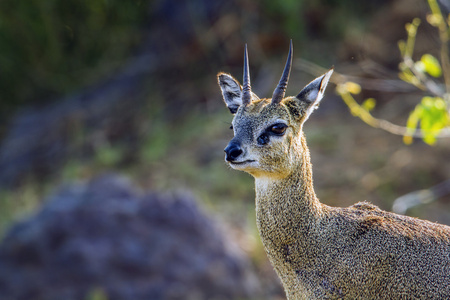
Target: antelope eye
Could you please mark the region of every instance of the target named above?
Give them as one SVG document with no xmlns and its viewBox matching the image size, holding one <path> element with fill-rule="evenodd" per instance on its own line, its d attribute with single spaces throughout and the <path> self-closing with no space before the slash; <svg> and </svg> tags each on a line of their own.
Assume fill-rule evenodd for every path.
<svg viewBox="0 0 450 300">
<path fill-rule="evenodd" d="M 269 129 L 270 132 L 276 134 L 276 135 L 280 135 L 284 134 L 288 126 L 286 124 L 282 123 L 278 123 L 271 126 Z"/>
</svg>

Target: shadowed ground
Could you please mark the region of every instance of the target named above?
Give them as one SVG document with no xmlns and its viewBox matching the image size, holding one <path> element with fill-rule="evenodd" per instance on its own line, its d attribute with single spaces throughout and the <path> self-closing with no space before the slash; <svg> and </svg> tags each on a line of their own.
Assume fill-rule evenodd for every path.
<svg viewBox="0 0 450 300">
<path fill-rule="evenodd" d="M 259 288 L 244 256 L 235 251 L 210 219 L 199 210 L 194 200 L 186 196 L 169 197 L 158 194 L 137 195 L 136 191 L 122 178 L 106 176 L 86 184 L 67 187 L 58 192 L 39 213 L 15 225 L 7 234 L 0 247 L 0 293 L 2 299 L 66 299 L 85 299 L 96 290 L 103 290 L 109 299 L 225 299 L 248 298 L 258 295 Z"/>
</svg>

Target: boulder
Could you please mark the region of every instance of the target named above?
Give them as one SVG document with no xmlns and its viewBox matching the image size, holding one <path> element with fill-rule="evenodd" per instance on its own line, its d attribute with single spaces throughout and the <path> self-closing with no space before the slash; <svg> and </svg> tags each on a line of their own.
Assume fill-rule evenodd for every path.
<svg viewBox="0 0 450 300">
<path fill-rule="evenodd" d="M 108 300 L 123 299 L 137 300 L 142 299 L 241 299 L 258 297 L 259 286 L 244 255 L 227 239 L 214 222 L 201 211 L 192 197 L 184 194 L 173 196 L 157 193 L 139 194 L 126 179 L 112 175 L 106 175 L 87 183 L 67 186 L 54 195 L 37 214 L 13 226 L 0 245 L 0 299 L 67 300 L 92 299 L 99 295 Z"/>
</svg>

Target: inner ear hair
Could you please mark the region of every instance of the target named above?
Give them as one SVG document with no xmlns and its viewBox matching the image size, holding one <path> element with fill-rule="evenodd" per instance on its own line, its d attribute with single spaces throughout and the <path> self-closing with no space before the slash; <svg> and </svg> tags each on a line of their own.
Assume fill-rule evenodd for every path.
<svg viewBox="0 0 450 300">
<path fill-rule="evenodd" d="M 333 69 L 330 69 L 328 72 L 312 81 L 300 91 L 300 93 L 295 97 L 301 102 L 302 106 L 306 106 L 305 115 L 305 120 L 309 118 L 309 116 L 314 109 L 318 108 L 320 102 L 323 97 L 325 89 L 331 76 L 333 72 Z"/>
<path fill-rule="evenodd" d="M 312 103 L 316 101 L 318 97 L 321 83 L 323 78 L 323 76 L 317 78 L 304 87 L 296 97 L 298 100 L 305 101 L 309 103 Z"/>
<path fill-rule="evenodd" d="M 242 88 L 238 81 L 228 74 L 224 73 L 219 73 L 217 77 L 218 77 L 218 82 L 221 89 L 224 101 L 231 113 L 235 114 L 239 107 L 242 103 Z"/>
</svg>

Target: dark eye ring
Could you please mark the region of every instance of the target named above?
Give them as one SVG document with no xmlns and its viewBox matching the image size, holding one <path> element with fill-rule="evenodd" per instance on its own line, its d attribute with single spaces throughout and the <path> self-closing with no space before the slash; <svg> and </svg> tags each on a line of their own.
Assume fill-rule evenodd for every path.
<svg viewBox="0 0 450 300">
<path fill-rule="evenodd" d="M 282 123 L 278 123 L 269 127 L 268 131 L 277 135 L 283 135 L 285 132 L 288 126 L 286 124 Z"/>
</svg>

